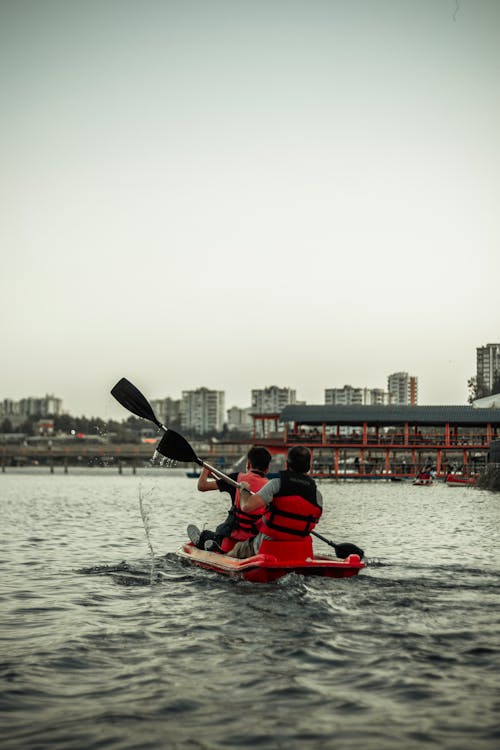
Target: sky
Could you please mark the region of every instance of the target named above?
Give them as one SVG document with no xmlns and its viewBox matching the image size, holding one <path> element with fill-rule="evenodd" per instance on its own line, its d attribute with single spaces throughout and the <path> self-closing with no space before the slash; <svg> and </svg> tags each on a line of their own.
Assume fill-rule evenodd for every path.
<svg viewBox="0 0 500 750">
<path fill-rule="evenodd" d="M 249 406 L 251 389 L 275 385 L 296 389 L 297 398 L 311 404 L 324 403 L 324 389 L 345 386 L 387 388 L 387 375 L 404 370 L 418 377 L 420 404 L 466 404 L 468 378 L 476 373 L 476 347 L 500 341 L 500 4 L 495 0 L 111 0 L 0 0 L 0 352 L 0 400 L 55 394 L 69 413 L 111 419 L 128 417 L 109 394 L 114 383 L 125 375 L 150 399 L 181 396 L 181 391 L 202 387 L 226 391 L 226 406 Z"/>
</svg>

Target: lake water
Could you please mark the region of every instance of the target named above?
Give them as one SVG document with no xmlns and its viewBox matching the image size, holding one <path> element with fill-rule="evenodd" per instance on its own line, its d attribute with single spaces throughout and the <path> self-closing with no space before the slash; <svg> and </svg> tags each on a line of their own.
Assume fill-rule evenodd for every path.
<svg viewBox="0 0 500 750">
<path fill-rule="evenodd" d="M 1 474 L 0 731 L 2 749 L 172 748 L 176 750 L 260 749 L 267 750 L 425 750 L 496 750 L 500 745 L 500 495 L 470 488 L 420 487 L 391 482 L 321 484 L 326 509 L 318 531 L 336 542 L 349 541 L 364 547 L 369 565 L 356 579 L 288 578 L 266 585 L 231 580 L 203 570 L 183 566 L 175 555 L 189 521 L 213 527 L 224 515 L 228 501 L 219 493 L 198 494 L 194 480 L 162 471 L 123 476 L 101 470 L 75 474 Z M 314 540 L 317 552 L 334 553 L 322 541 Z M 147 541 L 144 518 L 154 555 Z"/>
</svg>

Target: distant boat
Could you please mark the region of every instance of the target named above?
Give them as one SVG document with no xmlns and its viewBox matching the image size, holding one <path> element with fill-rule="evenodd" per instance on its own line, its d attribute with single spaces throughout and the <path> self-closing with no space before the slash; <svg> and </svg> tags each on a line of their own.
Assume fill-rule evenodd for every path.
<svg viewBox="0 0 500 750">
<path fill-rule="evenodd" d="M 458 475 L 454 474 L 448 474 L 445 480 L 445 483 L 450 486 L 472 486 L 476 485 L 477 481 L 477 477 L 473 476 Z"/>
<path fill-rule="evenodd" d="M 202 472 L 195 470 L 192 471 L 188 471 L 186 472 L 186 476 L 189 478 L 199 478 Z"/>
<path fill-rule="evenodd" d="M 426 486 L 432 485 L 433 483 L 432 474 L 431 476 L 430 472 L 425 471 L 419 473 L 413 481 L 413 485 Z"/>
</svg>

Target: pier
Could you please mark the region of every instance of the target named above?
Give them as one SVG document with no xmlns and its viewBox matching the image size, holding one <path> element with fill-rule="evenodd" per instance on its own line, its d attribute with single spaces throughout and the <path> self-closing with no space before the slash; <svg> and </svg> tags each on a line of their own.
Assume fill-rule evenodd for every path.
<svg viewBox="0 0 500 750">
<path fill-rule="evenodd" d="M 310 448 L 313 458 L 312 475 L 319 478 L 348 479 L 400 479 L 413 476 L 426 467 L 432 467 L 438 477 L 444 477 L 452 469 L 468 474 L 475 474 L 486 464 L 490 444 L 500 433 L 500 409 L 478 409 L 467 406 L 322 406 L 288 405 L 278 414 L 254 414 L 253 440 L 266 446 L 272 454 L 285 454 L 292 445 L 301 444 Z"/>
</svg>

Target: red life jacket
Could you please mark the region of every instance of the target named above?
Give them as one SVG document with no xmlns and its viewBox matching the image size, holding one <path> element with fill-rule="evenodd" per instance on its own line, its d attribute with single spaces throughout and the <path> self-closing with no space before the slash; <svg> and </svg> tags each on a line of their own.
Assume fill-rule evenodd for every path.
<svg viewBox="0 0 500 750">
<path fill-rule="evenodd" d="M 263 516 L 260 530 L 268 537 L 279 541 L 292 540 L 308 536 L 317 523 L 322 513 L 322 508 L 318 502 L 315 482 L 310 477 L 290 470 L 280 472 L 280 490 L 267 507 Z"/>
<path fill-rule="evenodd" d="M 267 506 L 263 505 L 249 513 L 241 509 L 240 500 L 240 492 L 237 488 L 235 496 L 233 507 L 231 511 L 233 517 L 234 525 L 230 535 L 231 538 L 240 541 L 247 539 L 256 535 L 259 530 L 261 518 Z M 251 471 L 238 473 L 237 482 L 245 481 L 249 484 L 251 492 L 256 493 L 266 484 L 268 480 L 264 474 L 256 469 Z"/>
</svg>

